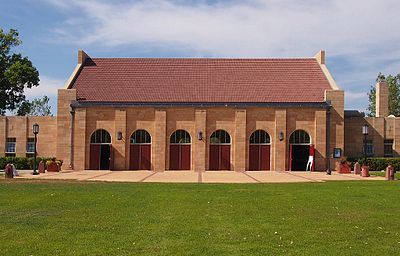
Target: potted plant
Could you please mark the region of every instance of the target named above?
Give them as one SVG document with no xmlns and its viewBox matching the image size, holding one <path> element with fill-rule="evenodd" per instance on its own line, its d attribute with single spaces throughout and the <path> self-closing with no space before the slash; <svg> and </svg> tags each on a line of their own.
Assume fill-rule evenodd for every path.
<svg viewBox="0 0 400 256">
<path fill-rule="evenodd" d="M 41 160 L 38 165 L 38 169 L 39 173 L 45 173 L 45 164 L 43 160 Z"/>
<path fill-rule="evenodd" d="M 361 164 L 361 176 L 364 177 L 368 177 L 370 176 L 369 171 L 369 166 L 367 165 L 367 161 L 368 160 L 364 159 Z"/>
<path fill-rule="evenodd" d="M 52 159 L 46 162 L 47 167 L 47 171 L 50 172 L 59 172 L 61 169 L 62 161 L 60 160 L 56 160 L 56 158 L 52 158 Z"/>
<path fill-rule="evenodd" d="M 338 173 L 351 173 L 351 169 L 348 160 L 347 162 L 347 158 L 343 157 L 340 161 Z"/>
</svg>

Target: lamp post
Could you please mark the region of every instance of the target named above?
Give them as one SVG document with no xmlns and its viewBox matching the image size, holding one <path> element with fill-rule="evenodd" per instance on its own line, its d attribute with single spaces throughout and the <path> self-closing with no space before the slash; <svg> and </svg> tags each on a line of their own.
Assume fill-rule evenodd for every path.
<svg viewBox="0 0 400 256">
<path fill-rule="evenodd" d="M 363 136 L 364 134 L 363 149 L 364 161 L 364 165 L 366 165 L 367 154 L 366 141 L 367 143 L 368 130 L 369 128 L 367 124 L 365 124 L 364 126 L 363 124 L 362 131 Z"/>
<path fill-rule="evenodd" d="M 36 147 L 37 149 L 37 135 L 39 132 L 39 126 L 36 122 L 33 126 L 33 133 L 35 137 L 34 138 L 34 166 L 33 175 L 37 175 L 39 174 L 36 169 L 36 163 L 37 151 Z"/>
</svg>

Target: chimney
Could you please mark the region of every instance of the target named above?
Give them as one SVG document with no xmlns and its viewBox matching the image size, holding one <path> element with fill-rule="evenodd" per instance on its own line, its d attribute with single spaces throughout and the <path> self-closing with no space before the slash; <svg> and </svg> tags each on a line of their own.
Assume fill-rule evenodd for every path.
<svg viewBox="0 0 400 256">
<path fill-rule="evenodd" d="M 78 50 L 78 64 L 84 64 L 85 60 L 91 58 L 82 50 Z"/>
<path fill-rule="evenodd" d="M 379 81 L 376 85 L 376 117 L 387 117 L 389 114 L 388 104 L 389 96 L 389 90 L 388 85 L 386 81 Z"/>
<path fill-rule="evenodd" d="M 320 50 L 314 57 L 318 62 L 321 65 L 325 65 L 325 52 L 324 50 Z"/>
</svg>

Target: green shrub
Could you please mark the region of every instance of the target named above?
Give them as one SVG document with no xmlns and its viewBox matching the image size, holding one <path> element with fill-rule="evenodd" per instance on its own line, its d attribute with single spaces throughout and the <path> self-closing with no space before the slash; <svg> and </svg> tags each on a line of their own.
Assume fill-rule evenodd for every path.
<svg viewBox="0 0 400 256">
<path fill-rule="evenodd" d="M 380 171 L 385 170 L 388 165 L 393 165 L 396 171 L 400 171 L 400 158 L 368 158 L 365 160 L 364 158 L 356 159 L 351 159 L 349 158 L 348 160 L 351 164 L 352 168 L 357 160 L 362 166 L 365 162 L 371 171 Z"/>
<path fill-rule="evenodd" d="M 0 157 L 0 169 L 4 169 L 5 167 L 8 163 L 13 164 L 15 165 L 16 169 L 33 169 L 34 163 L 34 158 L 32 157 Z M 54 157 L 37 157 L 37 166 L 39 162 L 43 160 L 45 162 L 52 159 Z"/>
</svg>

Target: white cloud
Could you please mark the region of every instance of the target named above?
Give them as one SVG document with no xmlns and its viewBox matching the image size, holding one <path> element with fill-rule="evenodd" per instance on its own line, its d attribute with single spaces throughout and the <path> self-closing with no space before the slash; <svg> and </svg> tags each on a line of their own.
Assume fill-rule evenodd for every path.
<svg viewBox="0 0 400 256">
<path fill-rule="evenodd" d="M 368 100 L 368 94 L 364 92 L 358 92 L 346 91 L 345 97 L 347 101 L 362 99 Z"/>
<path fill-rule="evenodd" d="M 400 56 L 395 44 L 400 38 L 400 33 L 394 33 L 393 28 L 400 23 L 398 12 L 400 8 L 400 1 L 388 0 L 374 0 L 366 1 L 358 0 L 348 1 L 336 0 L 326 1 L 264 0 L 219 2 L 211 5 L 202 0 L 194 5 L 184 4 L 174 1 L 137 1 L 130 3 L 111 4 L 104 1 L 47 0 L 64 10 L 67 4 L 72 12 L 82 12 L 77 17 L 83 14 L 84 19 L 68 19 L 59 31 L 63 30 L 71 42 L 86 45 L 98 44 L 110 47 L 117 47 L 125 45 L 143 45 L 170 48 L 185 48 L 216 56 L 308 56 L 325 47 L 332 54 L 354 54 L 384 49 L 389 56 Z M 391 49 L 385 47 L 392 42 Z"/>
<path fill-rule="evenodd" d="M 88 50 L 89 54 L 96 49 L 108 51 L 122 47 L 127 47 L 136 53 L 159 52 L 177 54 L 196 56 L 232 57 L 297 56 L 313 56 L 320 48 L 328 51 L 328 67 L 330 56 L 342 61 L 335 62 L 337 73 L 333 73 L 340 87 L 346 90 L 346 106 L 361 108 L 365 108 L 366 102 L 362 97 L 369 89 L 379 71 L 387 73 L 400 73 L 400 51 L 398 47 L 400 36 L 396 29 L 400 22 L 400 0 L 328 0 L 324 1 L 310 0 L 264 0 L 216 1 L 212 4 L 205 0 L 193 1 L 153 0 L 132 1 L 120 0 L 115 2 L 100 0 L 44 0 L 66 14 L 63 24 L 53 28 L 57 39 Z"/>
<path fill-rule="evenodd" d="M 25 90 L 25 94 L 28 100 L 31 100 L 37 98 L 41 98 L 45 95 L 49 97 L 49 104 L 51 107 L 51 111 L 53 115 L 56 115 L 57 111 L 57 97 L 58 89 L 63 88 L 65 84 L 65 80 L 41 75 L 40 78 L 40 83 L 38 87 L 34 87 L 29 89 L 27 87 Z"/>
<path fill-rule="evenodd" d="M 64 87 L 65 83 L 65 81 L 61 79 L 52 78 L 47 76 L 40 76 L 40 83 L 38 87 L 26 88 L 25 90 L 25 94 L 28 99 L 43 97 L 45 95 L 49 97 L 56 96 L 57 94 L 57 90 Z"/>
<path fill-rule="evenodd" d="M 47 2 L 59 8 L 64 9 L 70 9 L 71 7 L 70 3 L 69 5 L 68 2 L 69 1 L 59 0 L 44 0 Z"/>
</svg>

